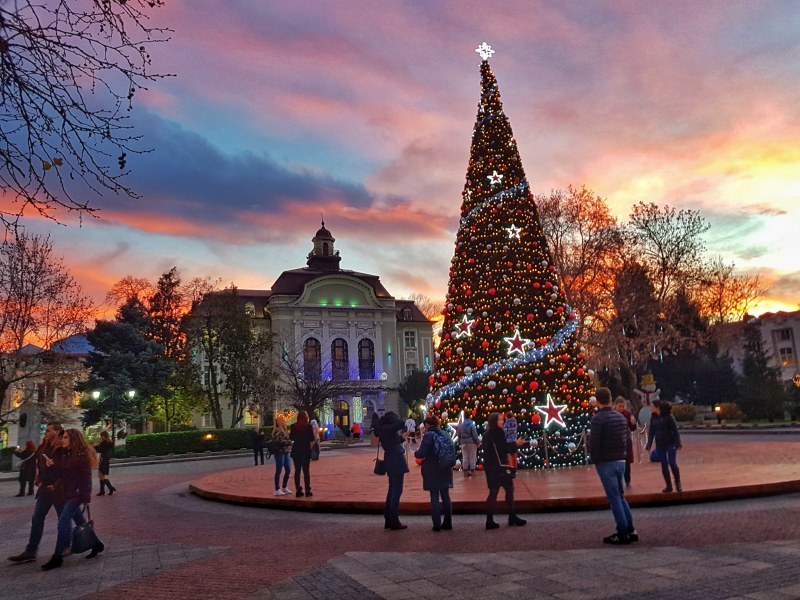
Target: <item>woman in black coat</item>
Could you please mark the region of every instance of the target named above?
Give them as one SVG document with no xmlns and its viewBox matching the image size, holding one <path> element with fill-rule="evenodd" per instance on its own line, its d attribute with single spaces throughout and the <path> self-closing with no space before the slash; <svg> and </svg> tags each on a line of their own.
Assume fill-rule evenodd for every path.
<svg viewBox="0 0 800 600">
<path fill-rule="evenodd" d="M 453 487 L 452 468 L 443 468 L 439 466 L 439 458 L 436 447 L 436 439 L 441 436 L 446 437 L 446 443 L 453 445 L 452 438 L 440 429 L 438 419 L 434 416 L 429 416 L 425 419 L 426 431 L 419 448 L 414 454 L 417 459 L 424 459 L 421 466 L 423 481 L 423 489 L 430 492 L 431 504 L 431 513 L 433 524 L 433 531 L 452 530 L 452 504 L 448 489 Z M 440 496 L 442 506 L 443 512 L 440 508 Z"/>
<path fill-rule="evenodd" d="M 94 447 L 99 459 L 98 472 L 98 476 L 100 484 L 100 490 L 98 496 L 105 496 L 105 487 L 107 486 L 109 491 L 109 495 L 113 495 L 117 490 L 111 483 L 108 477 L 110 472 L 110 460 L 114 453 L 114 444 L 111 440 L 107 431 L 100 432 L 101 442 Z"/>
<path fill-rule="evenodd" d="M 662 473 L 666 486 L 661 492 L 670 493 L 673 489 L 670 473 L 671 468 L 675 481 L 675 487 L 678 492 L 682 492 L 682 487 L 679 468 L 677 464 L 677 450 L 682 447 L 681 440 L 676 421 L 671 414 L 671 404 L 666 401 L 657 401 L 653 403 L 652 414 L 646 449 L 650 450 L 654 440 L 661 464 Z"/>
<path fill-rule="evenodd" d="M 515 512 L 514 501 L 514 480 L 506 475 L 501 465 L 507 465 L 508 458 L 506 437 L 503 429 L 504 417 L 502 413 L 494 412 L 488 416 L 488 429 L 483 437 L 484 467 L 488 487 L 486 529 L 490 530 L 500 527 L 493 519 L 497 497 L 501 487 L 505 488 L 505 498 L 508 515 L 509 526 L 523 526 L 528 522 L 518 517 Z M 522 443 L 522 438 L 518 438 L 518 445 Z"/>
<path fill-rule="evenodd" d="M 291 427 L 289 438 L 293 443 L 290 454 L 295 467 L 294 480 L 296 488 L 296 497 L 310 497 L 314 495 L 311 490 L 309 469 L 311 458 L 311 448 L 315 441 L 315 437 L 313 429 L 309 422 L 308 413 L 305 411 L 299 411 L 296 422 Z M 300 474 L 301 470 L 304 472 L 305 494 L 300 484 Z"/>
<path fill-rule="evenodd" d="M 404 476 L 409 470 L 405 456 L 404 442 L 408 436 L 408 432 L 400 433 L 404 430 L 405 422 L 395 413 L 390 411 L 383 415 L 378 422 L 377 432 L 380 443 L 384 451 L 384 461 L 389 482 L 385 506 L 385 529 L 398 530 L 408 528 L 399 521 L 399 504 L 403 489 Z"/>
<path fill-rule="evenodd" d="M 28 495 L 33 495 L 34 491 L 34 483 L 36 475 L 36 447 L 32 441 L 28 439 L 24 449 L 16 449 L 13 454 L 21 460 L 19 475 L 19 484 L 20 486 L 19 493 L 15 496 L 20 497 L 25 495 L 25 488 L 28 487 Z"/>
</svg>

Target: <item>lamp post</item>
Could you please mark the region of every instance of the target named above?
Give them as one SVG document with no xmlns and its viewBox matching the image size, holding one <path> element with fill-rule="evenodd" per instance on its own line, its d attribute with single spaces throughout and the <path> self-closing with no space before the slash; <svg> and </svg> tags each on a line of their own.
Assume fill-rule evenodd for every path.
<svg viewBox="0 0 800 600">
<path fill-rule="evenodd" d="M 112 430 L 111 437 L 112 443 L 116 443 L 116 419 L 118 407 L 118 400 L 116 394 L 112 393 L 107 397 L 111 399 L 111 424 Z M 130 390 L 125 393 L 132 401 L 136 394 L 135 390 Z M 98 401 L 101 395 L 100 391 L 93 391 L 91 396 Z"/>
</svg>

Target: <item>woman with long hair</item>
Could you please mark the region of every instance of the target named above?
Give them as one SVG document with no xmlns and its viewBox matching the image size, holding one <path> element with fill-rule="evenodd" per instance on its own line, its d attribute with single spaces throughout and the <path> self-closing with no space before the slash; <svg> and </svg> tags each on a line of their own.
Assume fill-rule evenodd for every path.
<svg viewBox="0 0 800 600">
<path fill-rule="evenodd" d="M 295 470 L 294 479 L 296 490 L 296 497 L 309 497 L 313 496 L 311 489 L 309 468 L 311 459 L 311 452 L 315 439 L 314 430 L 309 422 L 308 413 L 302 410 L 298 412 L 296 423 L 291 426 L 290 439 L 293 442 L 291 450 L 291 456 Z M 300 484 L 300 475 L 303 470 L 305 489 L 305 495 Z"/>
<path fill-rule="evenodd" d="M 117 490 L 111 483 L 108 477 L 110 470 L 110 460 L 114 453 L 114 445 L 111 441 L 107 431 L 100 432 L 101 441 L 94 447 L 99 459 L 98 472 L 98 476 L 100 484 L 100 492 L 96 495 L 101 496 L 105 496 L 105 487 L 108 487 L 109 495 L 113 495 Z"/>
<path fill-rule="evenodd" d="M 484 455 L 484 466 L 489 494 L 487 498 L 487 506 L 486 529 L 491 530 L 500 527 L 493 519 L 497 497 L 501 487 L 505 489 L 505 499 L 509 526 L 523 526 L 528 522 L 516 515 L 514 503 L 514 480 L 505 474 L 504 465 L 508 465 L 508 445 L 503 427 L 504 417 L 503 413 L 493 412 L 487 417 L 488 429 L 483 437 Z M 522 438 L 518 438 L 516 442 L 518 446 L 525 442 Z"/>
<path fill-rule="evenodd" d="M 631 433 L 637 430 L 637 423 L 636 419 L 628 408 L 627 400 L 622 396 L 618 396 L 614 402 L 614 410 L 624 416 L 627 422 L 628 428 L 626 444 L 626 462 L 624 474 L 624 480 L 626 487 L 631 488 L 631 465 L 634 460 L 633 443 Z"/>
<path fill-rule="evenodd" d="M 291 472 L 290 455 L 290 451 L 292 444 L 286 426 L 286 418 L 282 415 L 278 415 L 275 420 L 272 432 L 272 441 L 275 448 L 274 454 L 276 469 L 274 480 L 275 491 L 274 496 L 285 496 L 293 492 L 287 487 Z M 282 470 L 284 472 L 282 486 L 280 484 Z"/>
<path fill-rule="evenodd" d="M 14 452 L 14 456 L 20 459 L 21 463 L 18 478 L 20 487 L 19 492 L 16 496 L 20 497 L 25 495 L 26 485 L 28 489 L 28 495 L 33 495 L 34 491 L 34 484 L 36 473 L 36 447 L 32 440 L 28 440 L 25 445 L 24 449 L 17 448 Z"/>
<path fill-rule="evenodd" d="M 97 465 L 97 458 L 94 448 L 88 444 L 79 429 L 66 429 L 61 439 L 62 453 L 53 458 L 46 459 L 47 466 L 55 469 L 57 478 L 61 485 L 64 504 L 58 519 L 57 532 L 57 540 L 54 553 L 50 560 L 41 567 L 44 571 L 62 566 L 64 550 L 70 546 L 72 529 L 71 521 L 82 522 L 82 505 L 91 503 L 92 469 Z M 93 558 L 105 549 L 103 543 L 98 541 L 86 558 Z"/>
<path fill-rule="evenodd" d="M 395 413 L 390 411 L 384 414 L 378 422 L 377 433 L 381 445 L 384 451 L 384 462 L 388 479 L 388 487 L 384 513 L 385 519 L 385 529 L 398 530 L 408 528 L 399 521 L 399 504 L 403 489 L 404 476 L 409 470 L 405 456 L 404 443 L 409 434 L 407 430 L 401 433 L 405 426 L 404 421 Z"/>
<path fill-rule="evenodd" d="M 681 440 L 676 421 L 671 413 L 671 403 L 659 400 L 654 402 L 652 409 L 652 414 L 646 449 L 649 451 L 654 441 L 661 465 L 662 475 L 667 486 L 661 491 L 668 494 L 674 490 L 670 476 L 670 469 L 675 481 L 675 488 L 678 492 L 682 491 L 680 472 L 677 462 L 677 450 L 682 447 Z"/>
</svg>

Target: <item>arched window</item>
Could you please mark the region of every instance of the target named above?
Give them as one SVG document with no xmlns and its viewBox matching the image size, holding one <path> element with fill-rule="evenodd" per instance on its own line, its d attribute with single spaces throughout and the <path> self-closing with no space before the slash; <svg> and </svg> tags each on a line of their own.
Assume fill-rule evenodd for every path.
<svg viewBox="0 0 800 600">
<path fill-rule="evenodd" d="M 359 361 L 359 378 L 363 380 L 371 380 L 375 378 L 375 362 L 374 343 L 369 339 L 365 338 L 360 340 L 358 345 Z"/>
<path fill-rule="evenodd" d="M 322 255 L 324 256 L 328 256 L 329 254 L 329 247 L 327 243 L 323 243 L 322 250 Z"/>
<path fill-rule="evenodd" d="M 307 379 L 319 379 L 321 374 L 321 345 L 319 340 L 312 337 L 305 340 L 304 345 L 304 374 Z"/>
<path fill-rule="evenodd" d="M 349 359 L 347 342 L 343 338 L 338 338 L 332 341 L 331 348 L 332 376 L 333 380 L 345 380 L 349 379 Z"/>
</svg>

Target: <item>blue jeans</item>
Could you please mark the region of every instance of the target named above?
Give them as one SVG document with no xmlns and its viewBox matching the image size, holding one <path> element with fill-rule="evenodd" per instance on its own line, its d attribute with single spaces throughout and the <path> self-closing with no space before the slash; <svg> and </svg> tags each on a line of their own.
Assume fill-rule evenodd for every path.
<svg viewBox="0 0 800 600">
<path fill-rule="evenodd" d="M 25 549 L 25 553 L 33 555 L 37 555 L 38 547 L 42 538 L 45 520 L 50 509 L 54 507 L 58 516 L 60 516 L 62 509 L 60 504 L 56 502 L 52 494 L 43 487 L 37 493 L 34 511 L 31 522 L 31 530 L 28 544 Z"/>
<path fill-rule="evenodd" d="M 399 504 L 403 489 L 405 471 L 397 473 L 388 473 L 388 480 L 389 483 L 385 505 L 385 518 L 391 522 L 399 521 Z"/>
<path fill-rule="evenodd" d="M 667 485 L 671 488 L 670 471 L 670 468 L 677 484 L 680 484 L 680 472 L 677 463 L 677 447 L 672 446 L 665 450 L 661 450 L 661 464 L 662 474 Z"/>
<path fill-rule="evenodd" d="M 431 506 L 431 514 L 434 528 L 442 526 L 442 507 L 443 509 L 444 523 L 450 524 L 452 521 L 452 504 L 449 492 L 449 488 L 445 488 L 434 490 L 430 490 Z M 439 500 L 441 496 L 441 509 Z"/>
<path fill-rule="evenodd" d="M 274 480 L 275 489 L 283 488 L 287 487 L 291 471 L 291 463 L 289 454 L 284 454 L 279 452 L 274 455 L 275 459 L 276 469 Z M 282 469 L 284 470 L 283 485 L 280 485 L 280 477 Z"/>
<path fill-rule="evenodd" d="M 82 515 L 82 504 L 77 498 L 67 500 L 59 516 L 57 527 L 57 539 L 54 556 L 61 556 L 66 548 L 70 547 L 72 531 L 72 521 L 74 520 L 75 524 L 83 524 L 85 520 Z"/>
<path fill-rule="evenodd" d="M 621 536 L 626 536 L 634 531 L 632 516 L 629 506 L 624 496 L 624 487 L 623 480 L 625 468 L 625 460 L 597 463 L 596 469 L 601 481 L 617 526 L 617 533 Z"/>
</svg>

